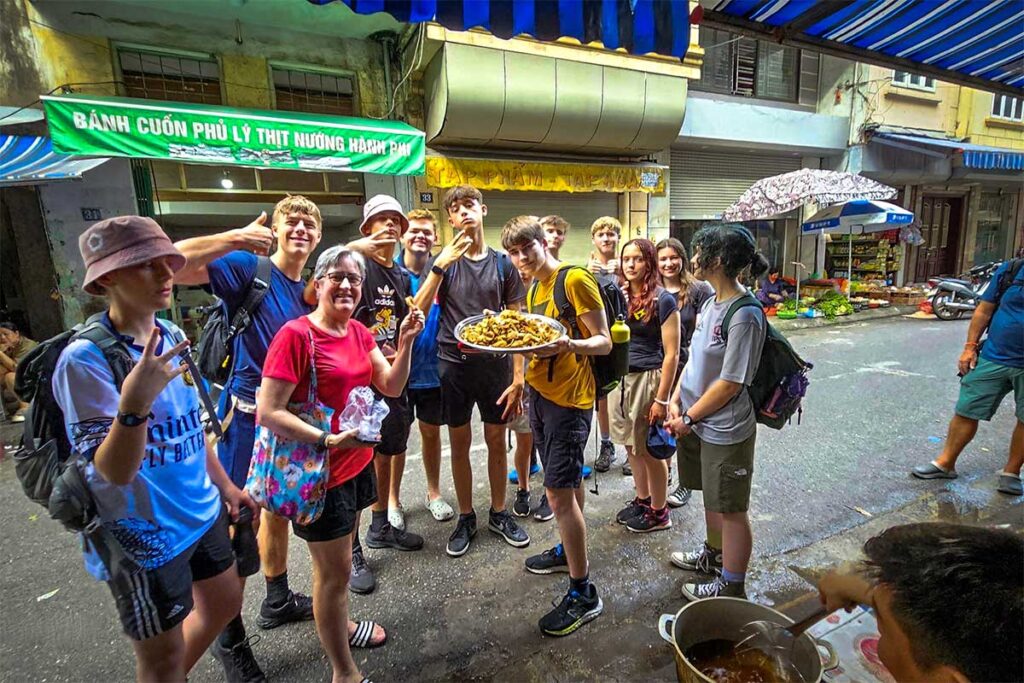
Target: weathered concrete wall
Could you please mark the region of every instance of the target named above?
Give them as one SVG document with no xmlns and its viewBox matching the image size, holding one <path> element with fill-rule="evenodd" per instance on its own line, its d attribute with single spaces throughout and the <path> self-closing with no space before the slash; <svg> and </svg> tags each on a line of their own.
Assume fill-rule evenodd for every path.
<svg viewBox="0 0 1024 683">
<path fill-rule="evenodd" d="M 23 0 L 0 0 L 0 105 L 18 107 L 26 105 L 35 100 L 43 89 L 43 79 L 36 56 L 37 47 L 30 23 L 22 5 Z"/>
</svg>

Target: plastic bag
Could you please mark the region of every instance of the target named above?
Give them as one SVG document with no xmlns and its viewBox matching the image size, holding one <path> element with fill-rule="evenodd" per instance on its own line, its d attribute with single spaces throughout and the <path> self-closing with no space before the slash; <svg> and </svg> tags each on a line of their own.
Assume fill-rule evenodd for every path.
<svg viewBox="0 0 1024 683">
<path fill-rule="evenodd" d="M 345 431 L 353 429 L 358 429 L 357 437 L 359 440 L 372 443 L 379 442 L 381 438 L 380 432 L 382 423 L 390 411 L 384 399 L 375 399 L 372 389 L 367 386 L 354 388 L 349 394 L 346 406 L 339 417 L 339 431 Z"/>
</svg>

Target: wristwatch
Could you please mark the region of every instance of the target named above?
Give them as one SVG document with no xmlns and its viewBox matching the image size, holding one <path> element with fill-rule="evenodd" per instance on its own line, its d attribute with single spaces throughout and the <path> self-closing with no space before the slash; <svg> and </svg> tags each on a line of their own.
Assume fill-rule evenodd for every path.
<svg viewBox="0 0 1024 683">
<path fill-rule="evenodd" d="M 151 415 L 152 414 L 141 415 L 125 412 L 119 410 L 116 415 L 117 422 L 126 427 L 136 427 L 147 423 Z"/>
<path fill-rule="evenodd" d="M 446 271 L 437 265 L 435 263 L 431 268 L 431 272 L 439 276 L 443 277 Z"/>
<path fill-rule="evenodd" d="M 685 413 L 684 413 L 682 417 L 682 423 L 688 427 L 692 427 L 696 421 L 692 417 Z"/>
</svg>

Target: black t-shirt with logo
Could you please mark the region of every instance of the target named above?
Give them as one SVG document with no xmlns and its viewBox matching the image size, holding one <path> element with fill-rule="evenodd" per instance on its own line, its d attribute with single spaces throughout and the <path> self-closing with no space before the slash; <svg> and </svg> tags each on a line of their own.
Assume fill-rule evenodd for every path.
<svg viewBox="0 0 1024 683">
<path fill-rule="evenodd" d="M 387 343 L 397 350 L 398 332 L 401 322 L 408 313 L 408 306 L 405 300 L 411 290 L 410 277 L 405 268 L 397 264 L 386 267 L 367 257 L 366 262 L 366 275 L 361 288 L 361 300 L 354 313 L 354 318 L 366 326 L 373 336 L 379 349 Z"/>
<path fill-rule="evenodd" d="M 662 342 L 661 329 L 663 324 L 677 309 L 677 299 L 674 295 L 659 287 L 653 302 L 656 309 L 646 322 L 633 316 L 627 316 L 626 324 L 630 329 L 629 372 L 637 372 L 661 368 L 664 357 L 664 348 Z M 624 292 L 628 298 L 628 288 Z M 638 315 L 644 311 L 637 311 Z"/>
</svg>

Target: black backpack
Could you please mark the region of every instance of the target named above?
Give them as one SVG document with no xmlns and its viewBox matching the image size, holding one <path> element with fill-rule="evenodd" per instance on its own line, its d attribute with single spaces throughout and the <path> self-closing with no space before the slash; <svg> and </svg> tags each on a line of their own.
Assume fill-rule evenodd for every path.
<svg viewBox="0 0 1024 683">
<path fill-rule="evenodd" d="M 603 303 L 609 327 L 620 317 L 624 319 L 627 313 L 627 305 L 622 291 L 614 280 L 597 277 L 587 269 L 571 265 L 560 268 L 557 274 L 552 294 L 554 304 L 558 312 L 558 316 L 566 325 L 571 338 L 577 339 L 582 338 L 582 333 L 577 323 L 575 308 L 567 297 L 565 282 L 569 272 L 574 269 L 580 270 L 595 281 Z M 622 380 L 623 374 L 616 367 L 616 358 L 624 353 L 628 357 L 628 341 L 620 345 L 625 349 L 614 349 L 606 355 L 587 356 L 594 376 L 598 399 L 607 396 Z M 535 281 L 531 286 L 528 298 L 528 309 L 532 308 L 539 282 Z M 548 380 L 552 382 L 554 374 L 554 366 L 557 356 L 553 356 L 549 359 Z"/>
<path fill-rule="evenodd" d="M 14 390 L 22 400 L 31 403 L 26 416 L 20 452 L 14 456 L 16 475 L 26 495 L 41 506 L 48 507 L 55 482 L 61 475 L 72 453 L 71 446 L 67 438 L 65 417 L 53 394 L 52 379 L 59 356 L 72 341 L 79 338 L 86 339 L 100 348 L 111 369 L 118 391 L 134 364 L 127 347 L 101 320 L 103 314 L 96 314 L 87 321 L 38 345 L 17 366 Z"/>
<path fill-rule="evenodd" d="M 802 415 L 802 399 L 806 394 L 809 383 L 806 373 L 813 368 L 812 364 L 803 360 L 795 351 L 784 335 L 766 321 L 766 334 L 758 368 L 752 383 L 748 388 L 758 422 L 774 429 L 780 429 L 791 420 L 793 414 Z M 756 307 L 763 312 L 763 305 L 748 292 L 729 307 L 723 319 L 722 326 L 723 341 L 727 343 L 728 328 L 735 312 L 744 307 Z"/>
<path fill-rule="evenodd" d="M 254 276 L 241 303 L 228 323 L 227 305 L 223 302 L 211 311 L 203 328 L 197 350 L 197 364 L 203 377 L 212 383 L 225 386 L 232 372 L 234 361 L 234 341 L 252 323 L 252 316 L 260 306 L 270 287 L 272 267 L 269 257 L 259 256 Z"/>
</svg>

